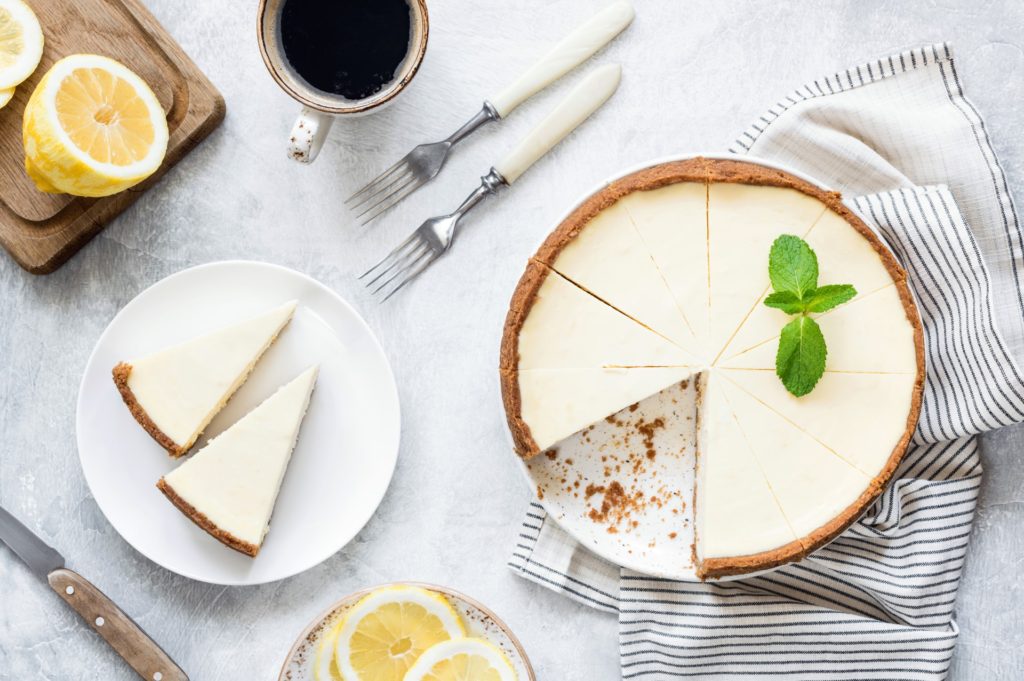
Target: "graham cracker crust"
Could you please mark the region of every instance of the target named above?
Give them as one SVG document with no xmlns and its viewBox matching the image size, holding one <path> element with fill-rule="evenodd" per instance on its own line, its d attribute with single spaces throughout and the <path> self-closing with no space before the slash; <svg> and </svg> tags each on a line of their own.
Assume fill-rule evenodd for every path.
<svg viewBox="0 0 1024 681">
<path fill-rule="evenodd" d="M 121 362 L 113 368 L 112 373 L 114 382 L 125 404 L 134 418 L 150 436 L 174 458 L 179 458 L 187 452 L 187 448 L 182 448 L 158 428 L 140 404 L 129 386 L 128 381 L 132 368 L 130 363 Z"/>
</svg>

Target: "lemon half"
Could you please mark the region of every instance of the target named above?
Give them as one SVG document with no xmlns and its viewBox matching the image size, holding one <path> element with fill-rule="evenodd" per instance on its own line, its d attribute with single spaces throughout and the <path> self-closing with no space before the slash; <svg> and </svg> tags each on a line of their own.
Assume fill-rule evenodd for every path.
<svg viewBox="0 0 1024 681">
<path fill-rule="evenodd" d="M 439 594 L 422 588 L 410 586 L 393 586 L 376 590 L 359 601 L 346 615 L 337 637 L 334 661 L 344 681 L 402 681 L 406 673 L 424 651 L 442 641 L 465 636 L 465 629 L 461 619 L 446 599 Z"/>
<path fill-rule="evenodd" d="M 16 89 L 12 87 L 7 89 L 0 89 L 0 110 L 9 103 L 13 97 Z"/>
<path fill-rule="evenodd" d="M 462 638 L 438 643 L 423 653 L 404 677 L 404 681 L 517 681 L 517 675 L 508 658 L 497 646 L 485 640 L 476 638 Z"/>
<path fill-rule="evenodd" d="M 159 167 L 166 153 L 168 134 L 165 113 L 149 86 L 137 75 L 117 61 L 97 55 L 72 55 L 57 62 L 40 81 L 26 107 L 23 124 L 23 138 L 27 167 L 41 189 L 91 197 L 107 196 L 125 190 L 152 175 Z"/>
<path fill-rule="evenodd" d="M 14 87 L 26 80 L 35 70 L 42 56 L 44 43 L 43 33 L 37 18 L 28 5 L 21 0 L 0 0 L 0 90 L 6 90 Z"/>
</svg>

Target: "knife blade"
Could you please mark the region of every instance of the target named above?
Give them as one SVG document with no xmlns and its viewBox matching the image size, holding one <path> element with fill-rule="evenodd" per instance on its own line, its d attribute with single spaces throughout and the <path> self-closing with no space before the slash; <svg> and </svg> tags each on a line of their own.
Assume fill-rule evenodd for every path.
<svg viewBox="0 0 1024 681">
<path fill-rule="evenodd" d="M 65 568 L 65 558 L 57 551 L 48 545 L 6 510 L 0 506 L 0 543 L 6 544 L 34 573 L 41 578 L 95 630 L 142 678 L 148 681 L 188 681 L 188 677 L 159 646 L 129 617 L 94 585 L 77 573 Z"/>
<path fill-rule="evenodd" d="M 35 574 L 45 580 L 50 572 L 65 566 L 65 559 L 61 554 L 41 540 L 23 524 L 2 507 L 0 507 L 0 540 L 7 544 L 31 570 Z"/>
</svg>

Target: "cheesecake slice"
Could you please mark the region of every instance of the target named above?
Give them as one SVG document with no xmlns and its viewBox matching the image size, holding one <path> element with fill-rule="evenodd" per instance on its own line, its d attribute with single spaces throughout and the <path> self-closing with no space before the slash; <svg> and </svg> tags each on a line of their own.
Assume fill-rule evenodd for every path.
<svg viewBox="0 0 1024 681">
<path fill-rule="evenodd" d="M 518 451 L 525 452 L 524 459 L 547 449 L 565 438 L 671 385 L 687 380 L 693 372 L 689 367 L 638 367 L 622 368 L 527 370 L 516 373 L 507 372 L 502 374 L 503 390 L 511 432 Z"/>
<path fill-rule="evenodd" d="M 648 249 L 675 302 L 693 335 L 692 352 L 705 361 L 708 350 L 705 346 L 709 324 L 708 301 L 707 223 L 706 186 L 702 177 L 704 164 L 691 161 L 680 164 L 679 172 L 684 181 L 630 194 L 620 200 Z"/>
<path fill-rule="evenodd" d="M 227 546 L 250 556 L 256 556 L 267 533 L 272 512 L 303 421 L 318 374 L 318 367 L 314 366 L 286 384 L 236 423 L 208 443 L 186 462 L 159 480 L 157 486 L 172 503 L 197 525 Z"/>
<path fill-rule="evenodd" d="M 694 520 L 696 527 L 693 559 L 698 574 L 702 579 L 752 569 L 765 569 L 793 559 L 802 553 L 803 547 L 784 515 L 761 465 L 741 432 L 734 413 L 719 384 L 725 380 L 717 373 L 705 372 L 699 382 L 700 398 L 697 408 L 697 472 L 694 490 Z"/>
<path fill-rule="evenodd" d="M 172 457 L 180 457 L 190 449 L 206 427 L 248 377 L 256 363 L 291 319 L 297 302 L 291 301 L 253 318 L 135 360 L 119 363 L 113 370 L 113 379 L 126 405 L 135 419 Z"/>
</svg>

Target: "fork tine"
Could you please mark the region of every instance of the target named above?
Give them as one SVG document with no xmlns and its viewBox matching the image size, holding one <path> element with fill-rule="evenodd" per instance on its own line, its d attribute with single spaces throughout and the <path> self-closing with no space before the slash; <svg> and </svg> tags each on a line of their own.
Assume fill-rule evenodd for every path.
<svg viewBox="0 0 1024 681">
<path fill-rule="evenodd" d="M 418 239 L 409 247 L 405 248 L 403 253 L 396 254 L 395 258 L 390 265 L 379 272 L 370 280 L 365 283 L 366 288 L 371 288 L 379 280 L 397 267 L 399 271 L 405 267 L 409 261 L 418 255 L 424 245 L 422 241 Z"/>
<path fill-rule="evenodd" d="M 411 181 L 406 183 L 401 187 L 392 192 L 389 196 L 383 199 L 375 206 L 357 216 L 358 219 L 371 210 L 377 209 L 370 215 L 362 219 L 359 223 L 363 226 L 368 224 L 389 210 L 425 184 L 426 180 L 421 177 L 414 177 Z"/>
<path fill-rule="evenodd" d="M 394 206 L 406 194 L 402 193 L 411 186 L 415 189 L 422 183 L 422 180 L 414 175 L 404 177 L 400 185 L 391 187 L 386 195 L 380 196 L 370 205 L 365 204 L 362 206 L 363 210 L 357 214 L 355 218 L 361 225 L 365 225 L 387 210 Z"/>
<path fill-rule="evenodd" d="M 408 154 L 390 167 L 368 182 L 344 201 L 345 205 L 349 203 L 358 196 L 366 192 L 404 166 L 406 165 Z"/>
<path fill-rule="evenodd" d="M 376 294 L 418 262 L 421 258 L 430 253 L 429 247 L 422 241 L 414 251 L 407 256 L 401 266 L 389 277 L 372 290 L 372 294 Z"/>
<path fill-rule="evenodd" d="M 394 176 L 389 178 L 383 183 L 374 188 L 374 191 L 365 195 L 357 201 L 349 205 L 349 208 L 354 211 L 364 208 L 371 208 L 388 194 L 390 189 L 396 185 L 403 182 L 413 175 L 414 171 L 410 168 L 404 168 Z M 375 197 L 380 197 L 381 193 L 386 195 L 382 198 L 378 198 L 375 202 Z"/>
<path fill-rule="evenodd" d="M 381 300 L 382 303 L 386 301 L 400 290 L 407 284 L 418 276 L 431 264 L 437 259 L 438 253 L 432 250 L 428 250 L 426 257 L 421 259 L 422 263 L 414 270 L 406 276 L 404 280 Z"/>
<path fill-rule="evenodd" d="M 357 278 L 363 279 L 374 271 L 397 258 L 417 238 L 417 233 L 414 232 L 397 246 L 394 248 L 380 261 Z"/>
<path fill-rule="evenodd" d="M 403 262 L 409 260 L 412 254 L 420 245 L 420 243 L 415 232 L 412 237 L 403 242 L 388 254 L 387 259 L 391 262 L 385 267 L 381 267 L 384 261 L 374 266 L 382 268 L 373 276 L 375 277 L 364 285 L 369 289 L 383 276 Z"/>
</svg>

